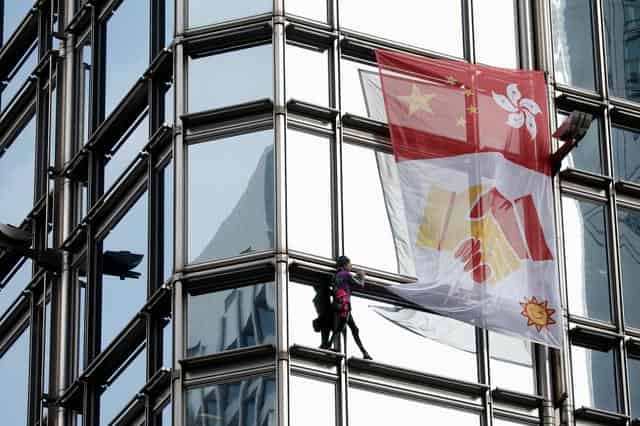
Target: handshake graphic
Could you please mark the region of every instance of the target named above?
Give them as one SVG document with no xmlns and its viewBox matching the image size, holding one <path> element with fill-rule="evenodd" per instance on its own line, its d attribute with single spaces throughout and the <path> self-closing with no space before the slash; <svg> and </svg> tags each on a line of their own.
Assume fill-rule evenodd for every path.
<svg viewBox="0 0 640 426">
<path fill-rule="evenodd" d="M 474 282 L 479 284 L 499 282 L 521 267 L 522 261 L 528 259 L 535 261 L 552 260 L 553 256 L 546 243 L 537 210 L 533 199 L 530 194 L 510 202 L 497 188 L 484 185 L 475 185 L 459 193 L 448 191 L 434 184 L 428 194 L 423 223 L 419 227 L 417 247 L 453 252 L 454 257 L 464 265 L 464 271 L 469 273 Z"/>
</svg>

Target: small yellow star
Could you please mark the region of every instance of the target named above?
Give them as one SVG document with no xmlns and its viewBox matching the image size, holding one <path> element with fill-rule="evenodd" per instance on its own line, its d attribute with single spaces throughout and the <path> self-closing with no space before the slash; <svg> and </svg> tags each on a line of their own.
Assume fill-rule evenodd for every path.
<svg viewBox="0 0 640 426">
<path fill-rule="evenodd" d="M 464 115 L 460 115 L 458 119 L 457 118 L 456 126 L 462 127 L 466 127 L 466 121 Z"/>
<path fill-rule="evenodd" d="M 437 95 L 433 94 L 427 94 L 421 93 L 419 87 L 413 83 L 411 94 L 406 96 L 396 96 L 399 100 L 408 106 L 409 112 L 409 116 L 413 115 L 416 111 L 422 110 L 431 113 L 433 113 L 431 106 L 431 101 Z"/>
<path fill-rule="evenodd" d="M 458 81 L 455 77 L 451 76 L 448 76 L 446 79 L 447 83 L 451 85 L 456 85 Z"/>
<path fill-rule="evenodd" d="M 478 110 L 476 106 L 474 105 L 470 105 L 467 109 L 467 111 L 471 114 L 477 114 Z"/>
<path fill-rule="evenodd" d="M 473 94 L 473 90 L 470 88 L 466 88 L 464 91 L 465 96 L 472 96 Z"/>
</svg>

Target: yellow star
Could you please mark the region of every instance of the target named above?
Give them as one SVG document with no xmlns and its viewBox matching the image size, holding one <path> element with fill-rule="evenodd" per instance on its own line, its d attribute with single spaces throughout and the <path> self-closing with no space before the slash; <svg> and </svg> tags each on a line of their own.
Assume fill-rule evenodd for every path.
<svg viewBox="0 0 640 426">
<path fill-rule="evenodd" d="M 455 77 L 451 76 L 448 76 L 446 79 L 448 84 L 452 85 L 456 85 L 458 81 Z"/>
<path fill-rule="evenodd" d="M 473 90 L 470 88 L 468 88 L 464 90 L 465 97 L 466 96 L 472 96 L 473 94 Z"/>
<path fill-rule="evenodd" d="M 470 105 L 467 109 L 467 111 L 471 114 L 477 114 L 478 111 L 476 106 L 474 105 Z"/>
<path fill-rule="evenodd" d="M 460 115 L 458 119 L 457 120 L 456 126 L 462 127 L 466 127 L 466 121 L 464 115 Z"/>
<path fill-rule="evenodd" d="M 433 94 L 425 94 L 421 93 L 419 87 L 413 83 L 411 94 L 406 96 L 396 96 L 399 100 L 408 106 L 409 112 L 409 117 L 419 110 L 423 110 L 430 113 L 433 113 L 431 106 L 431 101 L 437 95 Z"/>
</svg>

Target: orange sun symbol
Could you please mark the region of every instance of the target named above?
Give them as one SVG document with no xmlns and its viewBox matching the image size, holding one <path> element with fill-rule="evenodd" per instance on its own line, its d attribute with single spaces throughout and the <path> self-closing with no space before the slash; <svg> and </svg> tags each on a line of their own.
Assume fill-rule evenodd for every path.
<svg viewBox="0 0 640 426">
<path fill-rule="evenodd" d="M 548 301 L 538 302 L 534 295 L 529 301 L 525 296 L 524 302 L 519 302 L 523 309 L 522 313 L 520 314 L 528 319 L 527 327 L 528 326 L 534 325 L 539 333 L 544 328 L 548 329 L 548 325 L 557 323 L 552 319 L 552 315 L 555 313 L 556 309 L 547 308 Z"/>
</svg>

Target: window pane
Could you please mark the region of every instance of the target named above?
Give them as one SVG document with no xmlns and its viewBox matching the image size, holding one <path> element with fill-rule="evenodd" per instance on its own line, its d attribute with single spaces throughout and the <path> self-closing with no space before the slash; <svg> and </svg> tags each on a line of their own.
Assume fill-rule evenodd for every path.
<svg viewBox="0 0 640 426">
<path fill-rule="evenodd" d="M 35 0 L 6 0 L 4 3 L 3 43 L 6 43 L 22 21 L 26 16 L 30 9 L 34 4 Z"/>
<path fill-rule="evenodd" d="M 1 92 L 1 98 L 0 109 L 6 108 L 21 88 L 35 68 L 38 63 L 38 53 L 37 44 L 34 43 L 30 50 L 17 66 L 17 68 L 13 70 L 9 76 L 6 87 Z"/>
<path fill-rule="evenodd" d="M 165 41 L 164 46 L 167 47 L 170 45 L 173 40 L 174 34 L 174 19 L 175 21 L 174 12 L 174 0 L 165 0 Z"/>
<path fill-rule="evenodd" d="M 164 168 L 163 177 L 163 226 L 164 224 L 163 233 L 164 234 L 163 241 L 163 283 L 170 279 L 173 273 L 173 234 L 174 230 L 173 209 L 173 163 L 171 162 Z"/>
<path fill-rule="evenodd" d="M 620 127 L 611 126 L 611 138 L 614 160 L 615 179 L 640 183 L 640 132 Z"/>
<path fill-rule="evenodd" d="M 288 236 L 289 248 L 332 258 L 331 194 L 330 142 L 328 138 L 296 130 L 288 129 L 287 140 L 287 180 Z"/>
<path fill-rule="evenodd" d="M 462 19 L 461 2 L 455 1 L 425 0 L 418 2 L 414 0 L 398 0 L 392 3 L 382 2 L 371 3 L 365 0 L 346 0 L 340 2 L 339 14 L 341 27 L 346 28 L 427 49 L 459 57 L 463 57 L 462 36 Z"/>
<path fill-rule="evenodd" d="M 273 131 L 269 130 L 255 133 L 246 134 L 189 146 L 188 151 L 189 170 L 188 177 L 189 258 L 191 262 L 200 262 L 212 259 L 234 256 L 273 247 L 274 239 L 274 168 Z"/>
<path fill-rule="evenodd" d="M 595 68 L 591 8 L 591 1 L 579 0 L 551 0 L 552 16 L 552 31 L 554 51 L 555 77 L 559 83 L 591 90 L 596 90 Z"/>
<path fill-rule="evenodd" d="M 157 422 L 157 426 L 171 426 L 172 424 L 172 407 L 171 403 L 167 403 L 162 409 L 161 414 L 158 419 Z"/>
<path fill-rule="evenodd" d="M 603 0 L 605 27 L 605 33 L 607 45 L 608 84 L 611 95 L 626 98 L 633 101 L 640 101 L 640 41 L 636 35 L 640 27 L 640 2 L 635 0 Z"/>
<path fill-rule="evenodd" d="M 318 49 L 314 50 L 287 44 L 285 57 L 286 59 L 286 87 L 287 99 L 294 99 L 324 106 L 329 106 L 328 59 L 328 50 L 322 50 Z"/>
<path fill-rule="evenodd" d="M 188 107 L 190 112 L 202 111 L 265 98 L 272 98 L 273 88 L 273 58 L 272 45 L 268 44 L 205 57 L 195 58 L 189 58 L 188 77 Z"/>
<path fill-rule="evenodd" d="M 293 375 L 290 381 L 290 425 L 319 426 L 328 426 L 335 425 L 336 414 L 335 413 L 335 385 L 331 383 Z"/>
<path fill-rule="evenodd" d="M 5 152 L 0 152 L 0 182 L 12 182 L 12 185 L 0 185 L 0 222 L 15 225 L 19 225 L 33 208 L 34 200 L 35 147 L 36 138 L 35 129 L 35 117 L 32 117 Z"/>
<path fill-rule="evenodd" d="M 627 326 L 636 327 L 640 328 L 640 313 L 637 308 L 637 304 L 640 300 L 640 288 L 636 279 L 640 276 L 640 212 L 627 209 L 618 208 L 618 228 L 620 252 L 621 276 L 624 301 L 624 318 Z"/>
<path fill-rule="evenodd" d="M 598 174 L 602 174 L 600 140 L 601 130 L 601 122 L 600 117 L 595 116 L 587 133 L 578 146 L 571 151 L 567 157 L 562 161 L 562 169 L 571 168 L 584 170 Z M 562 112 L 557 115 L 558 128 L 568 117 L 567 113 Z"/>
<path fill-rule="evenodd" d="M 461 410 L 427 403 L 421 401 L 397 397 L 386 394 L 363 390 L 358 388 L 351 387 L 348 394 L 349 400 L 349 426 L 384 426 L 396 424 L 401 416 L 403 426 L 415 426 L 427 424 L 454 426 L 465 426 L 480 425 L 479 415 Z"/>
<path fill-rule="evenodd" d="M 640 358 L 629 357 L 627 361 L 630 389 L 630 401 L 631 417 L 636 418 L 640 417 Z"/>
<path fill-rule="evenodd" d="M 108 116 L 147 68 L 149 61 L 149 2 L 136 0 L 124 0 L 118 7 L 108 21 L 106 26 L 105 117 Z"/>
<path fill-rule="evenodd" d="M 615 370 L 614 351 L 612 350 L 605 352 L 576 346 L 572 346 L 571 350 L 573 374 L 573 380 L 575 407 L 589 407 L 607 410 L 616 412 L 618 409 L 616 383 L 615 376 Z"/>
<path fill-rule="evenodd" d="M 164 123 L 170 125 L 174 125 L 174 89 L 172 83 L 167 83 L 168 88 L 166 90 L 164 94 Z"/>
<path fill-rule="evenodd" d="M 148 141 L 149 124 L 148 123 L 148 116 L 145 114 L 144 118 L 136 123 L 134 129 L 125 134 L 124 138 L 119 141 L 105 157 L 106 164 L 104 170 L 104 188 L 106 193 L 127 168 L 136 158 Z"/>
<path fill-rule="evenodd" d="M 571 314 L 607 321 L 611 320 L 609 289 L 608 253 L 604 205 L 588 201 L 575 199 L 568 197 L 563 197 L 562 202 L 564 226 L 565 259 L 568 290 L 569 310 Z"/>
<path fill-rule="evenodd" d="M 213 2 L 210 0 L 189 0 L 189 27 L 196 27 L 256 15 L 272 11 L 272 0 L 245 0 L 231 1 Z"/>
<path fill-rule="evenodd" d="M 475 351 L 475 331 L 474 327 L 452 319 L 359 297 L 352 297 L 352 316 L 359 329 L 360 337 L 366 349 L 376 361 L 397 366 L 473 382 L 478 382 Z M 348 356 L 361 356 L 350 331 L 348 331 Z"/>
<path fill-rule="evenodd" d="M 32 264 L 31 260 L 25 260 L 15 268 L 15 272 L 7 276 L 4 281 L 0 280 L 1 287 L 0 290 L 0 316 L 1 318 L 12 303 L 20 296 L 22 292 L 32 279 Z"/>
<path fill-rule="evenodd" d="M 200 294 L 189 294 L 188 298 L 187 353 L 188 357 L 200 356 L 240 348 L 274 343 L 275 327 L 275 289 L 273 283 L 268 283 L 208 293 Z"/>
<path fill-rule="evenodd" d="M 217 426 L 221 425 L 248 426 L 276 426 L 276 385 L 274 377 L 270 375 L 265 375 L 236 382 L 205 386 L 186 390 L 186 426 Z"/>
<path fill-rule="evenodd" d="M 300 16 L 318 21 L 325 22 L 327 21 L 327 2 L 324 0 L 285 0 L 285 9 L 286 13 Z"/>
<path fill-rule="evenodd" d="M 82 43 L 78 50 L 79 58 L 79 80 L 80 86 L 78 92 L 80 99 L 78 99 L 78 120 L 79 124 L 78 135 L 83 145 L 87 143 L 90 135 L 90 122 L 91 106 L 90 102 L 91 96 L 92 54 L 91 39 L 88 35 Z"/>
<path fill-rule="evenodd" d="M 517 10 L 513 0 L 474 0 L 473 4 L 474 10 L 475 39 L 476 49 L 476 58 L 478 62 L 494 66 L 518 69 L 517 46 Z"/>
<path fill-rule="evenodd" d="M 118 371 L 119 377 L 109 379 L 114 380 L 103 393 L 100 398 L 100 426 L 107 425 L 115 417 L 146 383 L 146 349 L 143 349 L 135 358 L 123 371 Z"/>
<path fill-rule="evenodd" d="M 110 342 L 134 316 L 145 302 L 147 295 L 147 194 L 145 193 L 133 206 L 103 241 L 102 262 L 103 266 L 102 283 L 102 325 L 101 348 L 105 348 Z"/>
<path fill-rule="evenodd" d="M 289 323 L 289 338 L 290 344 L 296 344 L 311 347 L 319 347 L 321 343 L 321 334 L 315 332 L 312 326 L 312 321 L 318 316 L 314 306 L 313 300 L 316 294 L 312 286 L 290 282 L 288 288 Z M 319 282 L 315 285 L 328 285 L 328 282 Z"/>
<path fill-rule="evenodd" d="M 492 387 L 497 387 L 511 390 L 523 393 L 532 394 L 536 394 L 534 375 L 532 344 L 528 341 L 498 333 L 490 332 L 489 337 L 490 363 L 491 383 Z"/>
<path fill-rule="evenodd" d="M 3 423 L 14 425 L 25 425 L 27 416 L 27 401 L 29 377 L 29 344 L 30 328 L 27 327 L 7 351 L 0 355 L 0 387 L 0 410 L 2 414 Z"/>
<path fill-rule="evenodd" d="M 163 329 L 163 333 L 162 340 L 163 344 L 162 367 L 164 368 L 171 369 L 173 366 L 173 344 L 172 335 L 173 337 L 172 328 L 172 324 L 171 320 L 168 320 Z"/>
<path fill-rule="evenodd" d="M 378 163 L 382 161 L 388 161 L 392 160 L 392 155 L 364 147 L 348 144 L 343 144 L 342 154 L 343 158 L 343 202 L 344 238 L 345 254 L 349 256 L 354 263 L 382 270 L 393 272 L 399 271 L 395 245 L 387 212 Z"/>
<path fill-rule="evenodd" d="M 368 111 L 366 98 L 363 89 L 363 85 L 361 77 L 362 73 L 369 78 L 365 81 L 372 81 L 379 90 L 382 97 L 378 69 L 376 66 L 366 64 L 342 58 L 340 67 L 341 81 L 341 108 L 344 113 L 349 113 L 381 121 L 386 122 L 386 117 L 379 117 L 375 116 Z"/>
</svg>

